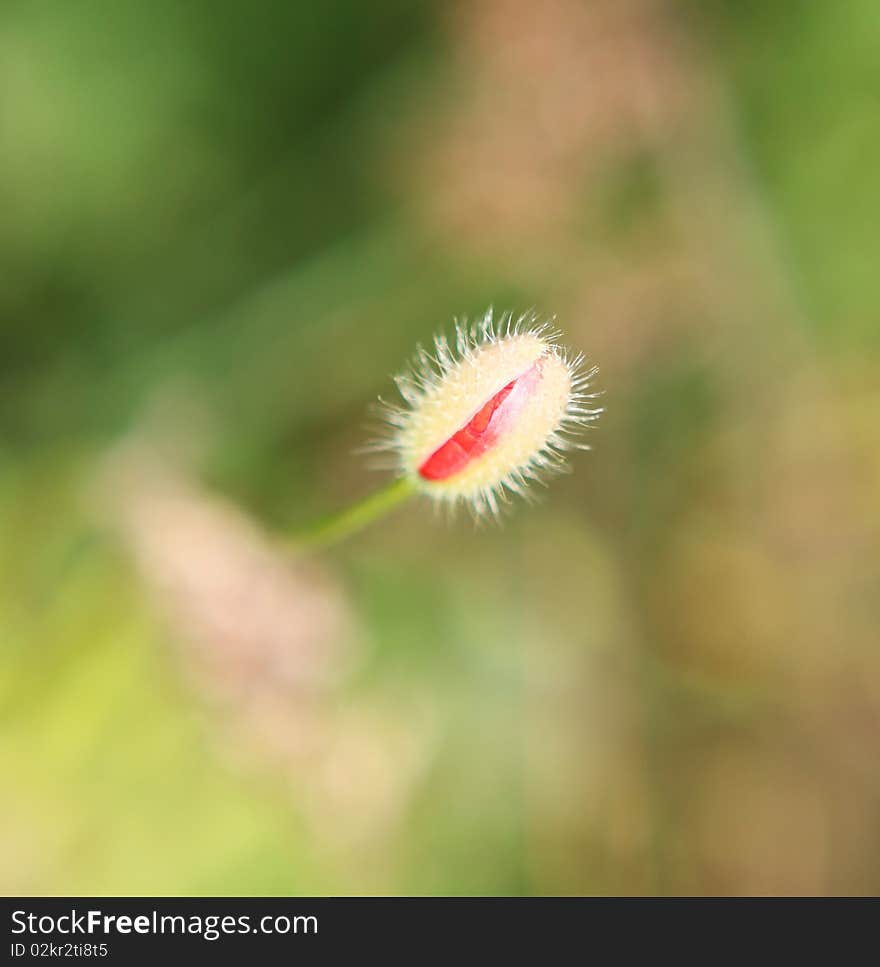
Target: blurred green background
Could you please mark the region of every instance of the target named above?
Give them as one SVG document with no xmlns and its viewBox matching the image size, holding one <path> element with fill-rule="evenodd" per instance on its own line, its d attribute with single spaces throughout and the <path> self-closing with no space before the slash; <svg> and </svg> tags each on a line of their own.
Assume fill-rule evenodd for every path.
<svg viewBox="0 0 880 967">
<path fill-rule="evenodd" d="M 2 0 L 0 29 L 0 891 L 10 894 L 615 894 L 880 893 L 880 181 L 880 18 L 875 0 L 548 0 L 270 2 L 266 0 Z M 288 560 L 271 538 L 362 496 L 385 480 L 353 452 L 368 439 L 367 408 L 421 339 L 489 306 L 555 315 L 569 342 L 599 364 L 607 411 L 573 471 L 499 528 L 439 519 L 419 502 L 314 560 Z"/>
</svg>

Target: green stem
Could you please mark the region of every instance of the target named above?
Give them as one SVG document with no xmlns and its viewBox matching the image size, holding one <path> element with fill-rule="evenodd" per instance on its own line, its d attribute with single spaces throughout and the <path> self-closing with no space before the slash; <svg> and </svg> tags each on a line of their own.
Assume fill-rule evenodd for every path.
<svg viewBox="0 0 880 967">
<path fill-rule="evenodd" d="M 409 479 L 402 478 L 371 494 L 359 502 L 325 518 L 303 531 L 293 536 L 292 541 L 295 546 L 307 548 L 322 547 L 333 544 L 348 537 L 391 511 L 415 493 L 415 487 Z"/>
</svg>

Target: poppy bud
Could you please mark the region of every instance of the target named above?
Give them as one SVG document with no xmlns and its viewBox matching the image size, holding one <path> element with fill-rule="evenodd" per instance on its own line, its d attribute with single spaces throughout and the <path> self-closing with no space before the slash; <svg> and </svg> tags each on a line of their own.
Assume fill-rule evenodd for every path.
<svg viewBox="0 0 880 967">
<path fill-rule="evenodd" d="M 399 474 L 409 479 L 420 492 L 449 503 L 466 502 L 476 514 L 499 513 L 499 500 L 508 500 L 508 493 L 524 495 L 530 482 L 566 468 L 564 451 L 580 445 L 571 436 L 597 418 L 602 410 L 589 407 L 596 394 L 587 392 L 596 368 L 586 369 L 582 355 L 570 356 L 555 342 L 559 334 L 530 315 L 514 320 L 507 314 L 495 325 L 491 311 L 472 327 L 456 324 L 454 346 L 444 337 L 436 337 L 432 354 L 420 348 L 409 370 L 395 379 L 406 406 L 384 405 L 389 431 L 376 448 L 392 451 Z"/>
</svg>

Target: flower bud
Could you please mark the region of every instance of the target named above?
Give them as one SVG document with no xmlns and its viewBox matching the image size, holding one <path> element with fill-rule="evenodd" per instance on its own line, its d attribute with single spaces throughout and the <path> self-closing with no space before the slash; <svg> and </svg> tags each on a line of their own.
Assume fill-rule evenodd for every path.
<svg viewBox="0 0 880 967">
<path fill-rule="evenodd" d="M 420 348 L 410 369 L 395 379 L 406 406 L 384 405 L 390 432 L 376 447 L 393 452 L 397 470 L 425 494 L 448 503 L 467 502 L 476 514 L 499 513 L 499 501 L 507 500 L 509 493 L 524 495 L 530 482 L 565 468 L 564 451 L 580 445 L 571 436 L 597 418 L 601 411 L 588 405 L 598 395 L 587 392 L 596 368 L 586 369 L 582 355 L 571 357 L 555 343 L 558 334 L 529 314 L 516 320 L 505 314 L 496 326 L 490 311 L 473 327 L 457 323 L 453 347 L 445 337 L 436 337 L 432 354 Z"/>
</svg>

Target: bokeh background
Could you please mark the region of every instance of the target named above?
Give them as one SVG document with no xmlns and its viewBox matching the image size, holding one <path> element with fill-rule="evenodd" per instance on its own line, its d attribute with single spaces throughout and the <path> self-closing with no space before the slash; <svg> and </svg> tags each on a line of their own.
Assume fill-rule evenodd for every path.
<svg viewBox="0 0 880 967">
<path fill-rule="evenodd" d="M 3 0 L 0 21 L 0 883 L 3 893 L 174 894 L 859 894 L 880 892 L 880 18 L 875 0 L 525 0 L 273 2 L 269 0 Z M 322 555 L 291 557 L 277 539 L 383 483 L 355 452 L 369 436 L 367 408 L 420 339 L 490 306 L 556 315 L 570 342 L 600 366 L 606 413 L 570 474 L 500 528 L 439 519 L 419 502 Z"/>
</svg>

